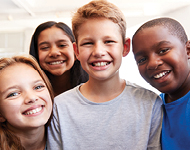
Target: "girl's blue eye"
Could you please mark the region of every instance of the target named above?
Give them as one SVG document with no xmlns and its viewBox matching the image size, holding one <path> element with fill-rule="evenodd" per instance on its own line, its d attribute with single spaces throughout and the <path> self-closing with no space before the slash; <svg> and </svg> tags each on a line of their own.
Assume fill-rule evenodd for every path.
<svg viewBox="0 0 190 150">
<path fill-rule="evenodd" d="M 38 89 L 40 89 L 46 86 L 40 85 L 38 86 L 35 87 L 36 91 Z"/>
<path fill-rule="evenodd" d="M 7 98 L 15 96 L 16 96 L 20 93 L 14 92 L 10 94 L 7 96 Z"/>
</svg>

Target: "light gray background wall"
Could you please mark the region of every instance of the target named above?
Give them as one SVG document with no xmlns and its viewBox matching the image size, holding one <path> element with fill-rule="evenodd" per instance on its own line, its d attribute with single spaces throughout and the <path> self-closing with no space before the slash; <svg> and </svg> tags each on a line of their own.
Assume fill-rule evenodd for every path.
<svg viewBox="0 0 190 150">
<path fill-rule="evenodd" d="M 0 28 L 0 57 L 4 57 L 11 56 L 17 54 L 23 54 L 28 53 L 31 37 L 34 31 L 36 26 L 37 26 L 41 23 L 47 21 L 47 18 L 45 19 L 42 18 L 32 23 L 30 27 L 24 28 L 20 25 L 20 28 L 15 28 L 13 27 L 8 29 L 6 26 L 7 22 L 5 22 L 5 28 Z M 166 13 L 161 16 L 157 16 L 135 17 L 126 17 L 127 23 L 127 37 L 131 38 L 133 34 L 141 24 L 151 19 L 164 16 L 165 17 L 171 17 L 179 21 L 184 27 L 186 31 L 189 38 L 190 40 L 190 21 L 189 17 L 190 13 L 190 6 L 186 6 L 169 13 Z M 121 66 L 120 73 L 121 77 L 129 81 L 136 83 L 140 85 L 156 92 L 159 93 L 158 91 L 153 88 L 147 83 L 142 79 L 139 73 L 135 62 L 133 56 L 132 52 L 130 52 L 129 55 L 124 58 Z M 61 21 L 64 22 L 70 26 L 71 26 L 71 20 L 70 18 L 60 19 L 49 18 L 49 20 Z M 14 22 L 15 25 L 21 23 L 19 22 Z M 11 21 L 8 22 L 11 23 Z"/>
</svg>

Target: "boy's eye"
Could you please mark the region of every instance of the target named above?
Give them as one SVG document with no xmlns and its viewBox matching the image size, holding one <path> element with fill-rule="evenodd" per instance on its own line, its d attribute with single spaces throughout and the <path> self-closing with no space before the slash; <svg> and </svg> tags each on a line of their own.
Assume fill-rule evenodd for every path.
<svg viewBox="0 0 190 150">
<path fill-rule="evenodd" d="M 113 43 L 115 42 L 111 40 L 109 40 L 105 42 L 106 44 Z"/>
<path fill-rule="evenodd" d="M 140 65 L 147 60 L 146 59 L 145 57 L 143 58 L 138 61 L 137 60 L 137 65 Z"/>
<path fill-rule="evenodd" d="M 16 92 L 12 92 L 14 93 L 10 93 L 7 97 L 7 98 L 16 96 L 20 93 Z"/>
<path fill-rule="evenodd" d="M 65 47 L 67 45 L 65 44 L 60 44 L 59 47 Z"/>
<path fill-rule="evenodd" d="M 81 45 L 92 45 L 94 43 L 92 42 L 86 42 Z"/>
<path fill-rule="evenodd" d="M 161 49 L 159 53 L 162 54 L 167 52 L 171 49 L 167 48 L 164 48 L 166 49 Z"/>
</svg>

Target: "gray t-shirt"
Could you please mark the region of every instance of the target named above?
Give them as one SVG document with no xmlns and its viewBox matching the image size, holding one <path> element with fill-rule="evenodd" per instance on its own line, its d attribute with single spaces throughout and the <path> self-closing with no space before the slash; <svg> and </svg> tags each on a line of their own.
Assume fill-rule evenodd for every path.
<svg viewBox="0 0 190 150">
<path fill-rule="evenodd" d="M 56 97 L 55 100 L 53 113 L 53 117 L 51 125 L 48 129 L 48 141 L 47 146 L 49 150 L 119 150 L 161 150 L 160 141 L 161 126 L 162 114 L 162 101 L 159 96 L 152 92 L 148 90 L 128 82 L 125 88 L 121 94 L 115 98 L 107 102 L 101 103 L 95 103 L 87 99 L 80 93 L 79 89 L 80 85 Z"/>
</svg>

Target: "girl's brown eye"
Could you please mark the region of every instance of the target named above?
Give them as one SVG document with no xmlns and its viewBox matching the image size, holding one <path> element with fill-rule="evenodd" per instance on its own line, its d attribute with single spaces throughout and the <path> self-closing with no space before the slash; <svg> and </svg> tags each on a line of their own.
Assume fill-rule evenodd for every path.
<svg viewBox="0 0 190 150">
<path fill-rule="evenodd" d="M 48 50 L 49 47 L 41 47 L 38 49 L 43 50 Z"/>
</svg>

